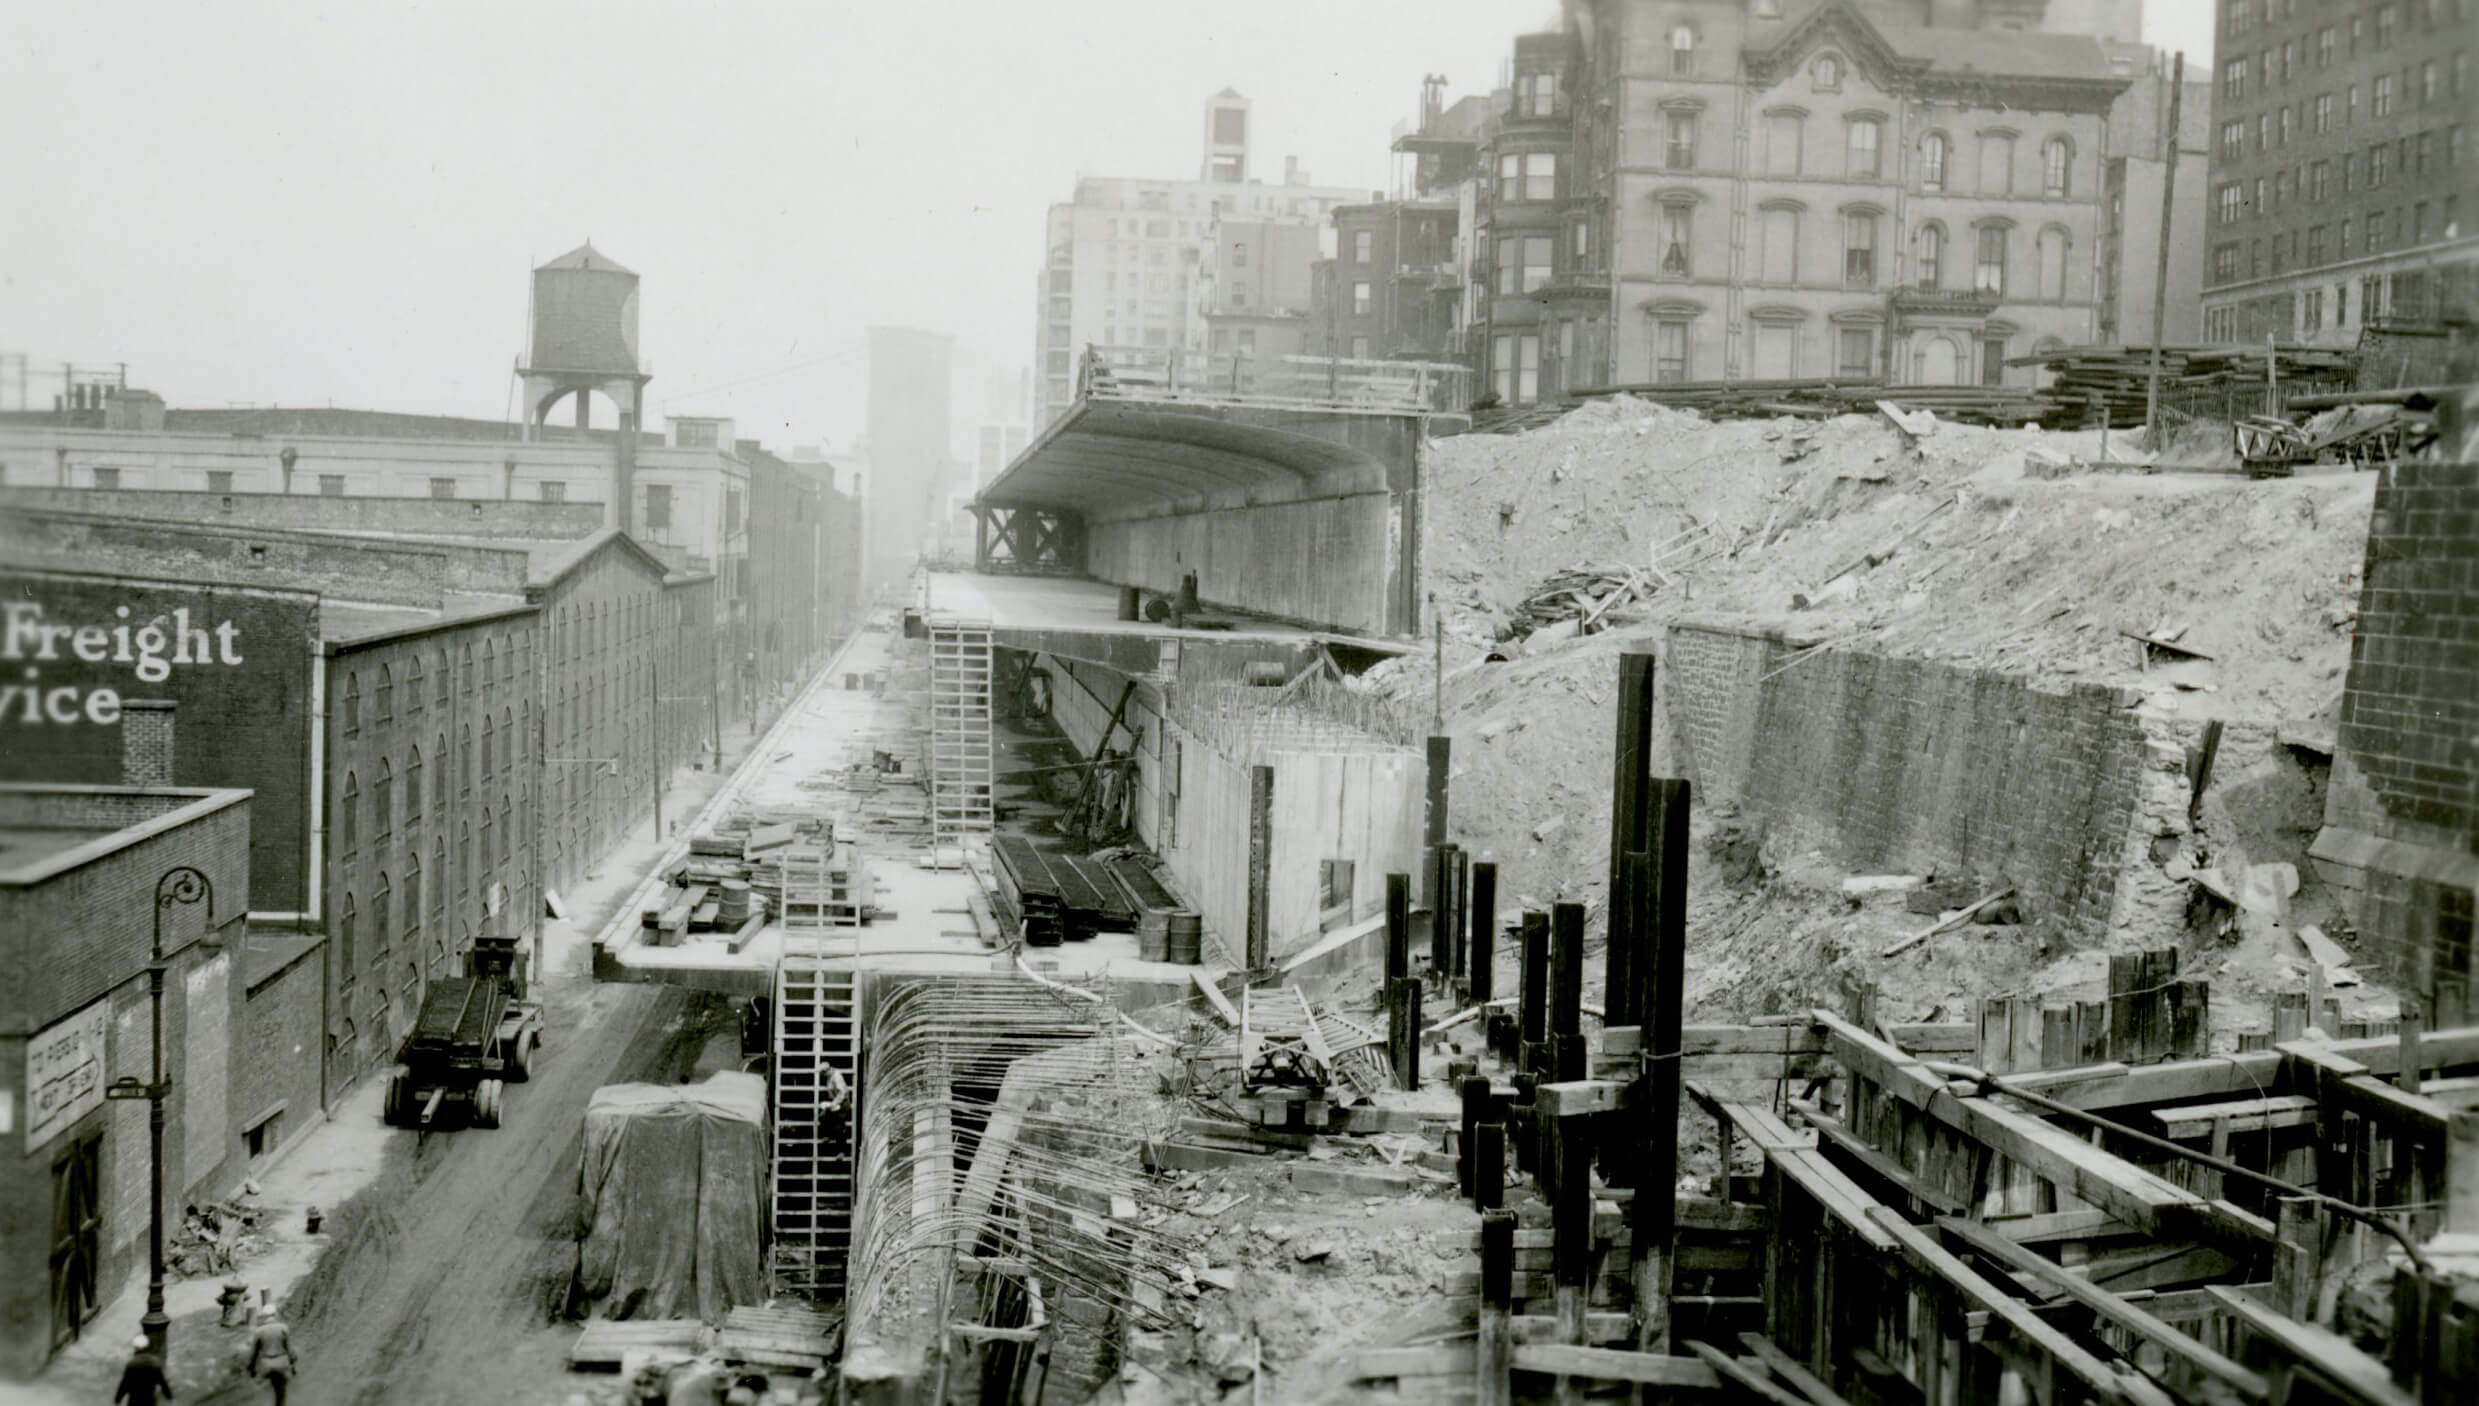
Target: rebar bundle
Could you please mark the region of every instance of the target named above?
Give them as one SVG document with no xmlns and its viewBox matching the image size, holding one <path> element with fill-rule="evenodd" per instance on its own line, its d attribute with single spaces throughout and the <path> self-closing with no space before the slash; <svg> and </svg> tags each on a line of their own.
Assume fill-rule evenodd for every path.
<svg viewBox="0 0 2479 1406">
<path fill-rule="evenodd" d="M 871 1021 L 847 1320 L 855 1333 L 887 1346 L 924 1346 L 945 1330 L 960 1268 L 1039 1280 L 1056 1316 L 1097 1328 L 1105 1322 L 1163 1323 L 1161 1310 L 1194 1246 L 1147 1226 L 1167 1220 L 1162 1190 L 1144 1175 L 1143 1147 L 1176 1126 L 1178 1101 L 1163 1094 L 1177 1067 L 1160 1042 L 1131 1031 L 1109 999 L 1020 976 L 973 975 L 918 980 L 887 994 Z"/>
</svg>

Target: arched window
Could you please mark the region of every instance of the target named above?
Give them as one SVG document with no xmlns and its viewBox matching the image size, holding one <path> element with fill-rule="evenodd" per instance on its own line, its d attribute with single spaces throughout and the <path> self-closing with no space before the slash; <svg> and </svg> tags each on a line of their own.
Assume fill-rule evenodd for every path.
<svg viewBox="0 0 2479 1406">
<path fill-rule="evenodd" d="M 501 731 L 503 739 L 503 772 L 513 773 L 518 760 L 522 739 L 516 728 L 513 711 L 503 707 L 501 718 Z"/>
<path fill-rule="evenodd" d="M 440 658 L 436 686 L 436 703 L 444 707 L 450 701 L 452 668 L 450 668 L 448 651 L 443 647 Z"/>
<path fill-rule="evenodd" d="M 472 827 L 470 821 L 461 821 L 459 827 L 457 854 L 457 872 L 462 878 L 464 887 L 468 892 L 473 888 L 472 841 Z"/>
<path fill-rule="evenodd" d="M 391 944 L 392 934 L 393 891 L 390 876 L 382 870 L 378 876 L 373 896 L 372 926 L 374 963 L 387 952 Z"/>
<path fill-rule="evenodd" d="M 1691 75 L 1694 71 L 1694 59 L 1698 36 L 1693 26 L 1681 22 L 1670 30 L 1671 72 L 1675 75 Z"/>
<path fill-rule="evenodd" d="M 423 868 L 421 856 L 417 847 L 407 855 L 407 881 L 403 902 L 403 919 L 409 947 L 416 952 L 420 952 L 424 921 L 423 894 Z"/>
<path fill-rule="evenodd" d="M 360 725 L 360 690 L 357 673 L 347 672 L 341 698 L 342 730 L 348 734 L 357 732 Z"/>
<path fill-rule="evenodd" d="M 339 855 L 350 856 L 357 852 L 359 836 L 358 814 L 360 803 L 360 790 L 356 774 L 348 771 L 343 781 L 336 823 Z"/>
<path fill-rule="evenodd" d="M 2069 193 L 2071 148 L 2066 138 L 2059 136 L 2047 139 L 2042 148 L 2043 194 L 2050 197 L 2066 197 Z"/>
<path fill-rule="evenodd" d="M 383 756 L 379 761 L 372 791 L 373 811 L 373 833 L 381 843 L 393 837 L 393 823 L 394 779 L 392 763 Z"/>
<path fill-rule="evenodd" d="M 2040 231 L 2036 244 L 2038 264 L 2038 295 L 2043 301 L 2060 302 L 2065 301 L 2070 244 L 2068 233 L 2062 226 L 2048 225 Z"/>
<path fill-rule="evenodd" d="M 2015 134 L 2001 129 L 1983 133 L 1979 137 L 1979 165 L 1977 193 L 1983 195 L 2010 195 L 2014 189 Z"/>
<path fill-rule="evenodd" d="M 473 644 L 469 641 L 464 644 L 462 650 L 461 673 L 463 680 L 461 692 L 470 696 L 475 682 L 475 657 Z"/>
<path fill-rule="evenodd" d="M 495 681 L 494 641 L 487 637 L 482 641 L 478 681 L 486 688 Z"/>
<path fill-rule="evenodd" d="M 425 702 L 424 687 L 424 667 L 421 656 L 417 652 L 409 659 L 406 684 L 408 714 L 420 711 Z"/>
<path fill-rule="evenodd" d="M 1925 191 L 1941 191 L 1945 188 L 1949 149 L 1949 139 L 1942 133 L 1932 132 L 1923 139 L 1921 149 L 1921 188 Z"/>
<path fill-rule="evenodd" d="M 1942 286 L 1943 262 L 1946 243 L 1946 231 L 1940 223 L 1932 221 L 1921 226 L 1918 237 L 1918 266 L 1916 282 L 1918 287 L 1932 290 Z"/>
<path fill-rule="evenodd" d="M 392 668 L 383 663 L 378 676 L 374 699 L 374 712 L 376 721 L 383 724 L 391 721 L 394 714 L 394 688 Z"/>
<path fill-rule="evenodd" d="M 342 894 L 337 913 L 338 971 L 341 980 L 348 983 L 352 981 L 358 969 L 355 961 L 358 914 L 356 899 L 349 889 Z"/>
<path fill-rule="evenodd" d="M 451 767 L 446 736 L 443 731 L 435 734 L 433 754 L 440 762 L 440 769 L 433 782 L 429 803 L 444 818 L 449 799 L 448 791 Z"/>
<path fill-rule="evenodd" d="M 480 822 L 480 862 L 486 871 L 494 862 L 493 834 L 494 820 L 493 813 L 486 803 L 481 809 Z M 477 891 L 487 890 L 487 884 L 479 874 L 473 876 Z"/>
<path fill-rule="evenodd" d="M 507 865 L 512 856 L 515 828 L 513 821 L 512 799 L 509 794 L 503 793 L 499 814 L 499 825 L 501 837 L 501 846 L 498 857 L 502 866 Z"/>
<path fill-rule="evenodd" d="M 494 774 L 494 744 L 495 722 L 486 712 L 482 721 L 479 763 L 481 775 L 487 778 Z"/>
<path fill-rule="evenodd" d="M 1984 224 L 1977 229 L 1977 251 L 1973 288 L 1977 292 L 2003 294 L 2006 290 L 2008 227 L 2002 224 Z"/>
<path fill-rule="evenodd" d="M 1811 68 L 1813 86 L 1820 91 L 1835 91 L 1839 89 L 1842 72 L 1841 63 L 1837 56 L 1827 54 L 1817 58 Z"/>
<path fill-rule="evenodd" d="M 1854 117 L 1847 123 L 1846 140 L 1846 178 L 1874 178 L 1881 173 L 1880 139 L 1882 130 L 1881 122 L 1873 117 Z"/>
<path fill-rule="evenodd" d="M 424 788 L 424 763 L 422 749 L 415 743 L 410 747 L 404 780 L 407 830 L 418 832 L 423 822 L 427 800 Z"/>
<path fill-rule="evenodd" d="M 441 833 L 434 843 L 431 886 L 433 919 L 442 939 L 447 931 L 447 904 L 451 877 L 448 866 L 448 852 L 444 823 Z"/>
<path fill-rule="evenodd" d="M 1759 214 L 1760 236 L 1759 281 L 1769 284 L 1787 284 L 1796 281 L 1799 212 L 1795 206 L 1777 204 L 1761 207 Z"/>
<path fill-rule="evenodd" d="M 1920 343 L 1914 353 L 1914 380 L 1919 385 L 1945 385 L 1961 383 L 1964 361 L 1960 350 L 1951 337 L 1931 334 Z"/>
<path fill-rule="evenodd" d="M 472 785 L 474 756 L 471 724 L 467 723 L 460 727 L 459 764 L 459 797 L 470 795 Z"/>
</svg>

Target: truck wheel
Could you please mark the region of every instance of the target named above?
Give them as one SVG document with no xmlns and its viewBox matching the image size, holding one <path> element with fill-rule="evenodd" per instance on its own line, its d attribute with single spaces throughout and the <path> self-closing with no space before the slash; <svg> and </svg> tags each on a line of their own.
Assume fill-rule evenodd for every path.
<svg viewBox="0 0 2479 1406">
<path fill-rule="evenodd" d="M 390 1126 L 403 1126 L 406 1121 L 406 1103 L 409 1078 L 408 1071 L 398 1068 L 390 1071 L 387 1077 L 382 1112 L 383 1122 Z"/>
<path fill-rule="evenodd" d="M 483 1079 L 477 1084 L 473 1098 L 475 1127 L 493 1129 L 500 1127 L 500 1102 L 502 1081 L 495 1079 Z"/>
<path fill-rule="evenodd" d="M 529 1030 L 520 1034 L 515 1041 L 511 1054 L 510 1067 L 507 1077 L 510 1082 L 524 1082 L 529 1081 L 537 1040 L 536 1034 Z"/>
</svg>

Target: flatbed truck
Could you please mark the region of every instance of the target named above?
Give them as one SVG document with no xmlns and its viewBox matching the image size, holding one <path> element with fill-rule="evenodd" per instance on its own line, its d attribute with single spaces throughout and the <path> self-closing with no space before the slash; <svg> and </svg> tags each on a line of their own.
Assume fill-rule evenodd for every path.
<svg viewBox="0 0 2479 1406">
<path fill-rule="evenodd" d="M 527 1081 L 542 1042 L 544 1019 L 540 1005 L 527 999 L 525 973 L 516 938 L 477 937 L 467 955 L 467 973 L 433 982 L 387 1077 L 382 1118 L 392 1126 L 428 1128 L 440 1126 L 440 1115 L 451 1106 L 461 1108 L 470 1127 L 499 1127 L 506 1083 Z"/>
</svg>

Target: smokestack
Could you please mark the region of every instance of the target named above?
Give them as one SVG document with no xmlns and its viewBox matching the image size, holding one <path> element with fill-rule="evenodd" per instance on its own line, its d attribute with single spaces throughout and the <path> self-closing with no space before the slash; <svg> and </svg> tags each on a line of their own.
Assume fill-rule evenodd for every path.
<svg viewBox="0 0 2479 1406">
<path fill-rule="evenodd" d="M 134 787 L 168 787 L 174 785 L 176 701 L 123 699 L 121 706 L 122 750 L 122 785 Z"/>
</svg>

